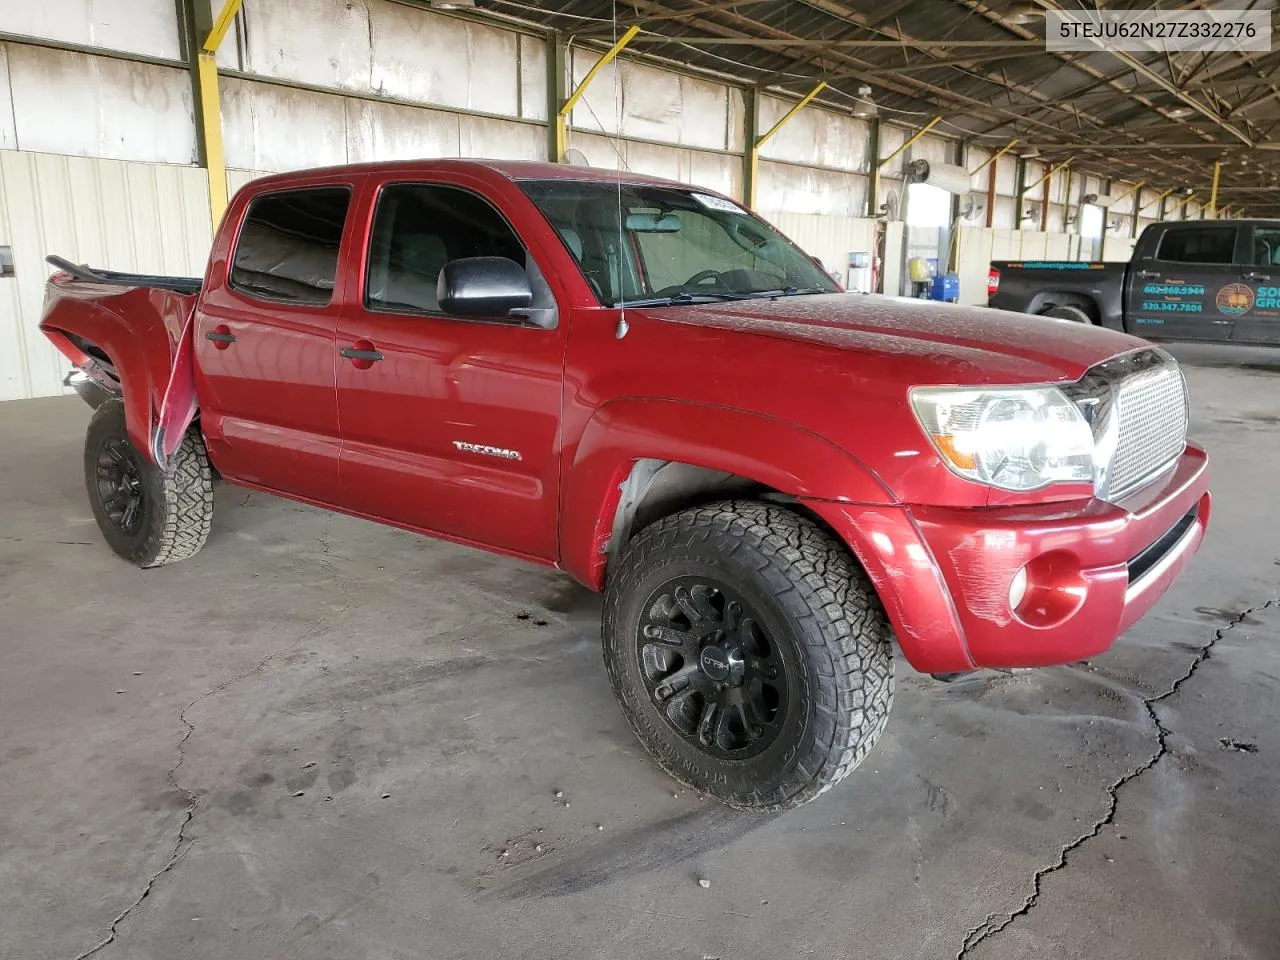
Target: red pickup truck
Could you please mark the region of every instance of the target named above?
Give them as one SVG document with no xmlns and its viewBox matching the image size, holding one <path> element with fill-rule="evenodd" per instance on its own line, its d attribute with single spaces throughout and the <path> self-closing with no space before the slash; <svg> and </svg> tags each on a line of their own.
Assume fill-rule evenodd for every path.
<svg viewBox="0 0 1280 960">
<path fill-rule="evenodd" d="M 236 195 L 219 229 L 204 280 L 113 274 L 65 263 L 49 282 L 42 330 L 73 362 L 81 390 L 96 406 L 83 455 L 89 499 L 104 536 L 118 554 L 144 567 L 191 557 L 209 536 L 214 478 L 561 569 L 604 596 L 603 651 L 615 692 L 641 743 L 677 779 L 739 808 L 780 809 L 808 801 L 850 773 L 883 731 L 892 701 L 894 637 L 911 667 L 932 673 L 1064 663 L 1101 653 L 1157 600 L 1200 544 L 1211 511 L 1206 454 L 1186 441 L 1189 408 L 1183 375 L 1169 354 L 1120 332 L 930 302 L 843 294 L 812 259 L 739 204 L 707 190 L 649 178 L 546 164 L 437 160 L 322 169 L 256 180 Z"/>
</svg>

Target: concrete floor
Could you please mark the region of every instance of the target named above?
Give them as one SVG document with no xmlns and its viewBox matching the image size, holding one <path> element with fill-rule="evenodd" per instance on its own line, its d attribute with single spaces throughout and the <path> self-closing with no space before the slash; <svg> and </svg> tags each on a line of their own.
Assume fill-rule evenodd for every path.
<svg viewBox="0 0 1280 960">
<path fill-rule="evenodd" d="M 1181 349 L 1194 394 L 1195 434 L 1214 455 L 1216 516 L 1206 547 L 1176 589 L 1108 654 L 1087 665 L 939 683 L 902 669 L 890 731 L 858 773 L 814 804 L 777 818 L 737 814 L 679 790 L 644 757 L 612 700 L 598 651 L 598 601 L 559 575 L 230 487 L 219 488 L 213 539 L 195 560 L 146 573 L 117 560 L 100 541 L 82 491 L 80 448 L 88 411 L 77 399 L 0 404 L 0 958 L 109 958 L 451 958 L 1001 958 L 1171 959 L 1280 958 L 1280 510 L 1280 352 Z"/>
</svg>

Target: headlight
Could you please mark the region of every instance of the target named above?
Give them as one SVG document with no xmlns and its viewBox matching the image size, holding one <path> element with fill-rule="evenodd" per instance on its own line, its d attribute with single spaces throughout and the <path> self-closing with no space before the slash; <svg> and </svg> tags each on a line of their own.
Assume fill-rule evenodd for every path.
<svg viewBox="0 0 1280 960">
<path fill-rule="evenodd" d="M 1029 491 L 1059 482 L 1093 483 L 1095 470 L 1093 433 L 1076 406 L 1054 387 L 973 389 L 940 388 L 912 388 L 909 397 L 917 420 L 948 467 L 960 476 L 1010 491 Z"/>
</svg>

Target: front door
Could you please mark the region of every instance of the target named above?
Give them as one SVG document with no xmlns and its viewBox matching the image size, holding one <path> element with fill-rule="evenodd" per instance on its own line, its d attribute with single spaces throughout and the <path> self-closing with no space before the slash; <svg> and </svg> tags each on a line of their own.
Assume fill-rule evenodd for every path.
<svg viewBox="0 0 1280 960">
<path fill-rule="evenodd" d="M 532 275 L 536 308 L 554 310 L 555 303 L 533 260 L 507 221 L 479 194 L 454 186 L 418 182 L 384 185 L 373 199 L 375 207 L 364 267 L 364 291 L 338 323 L 338 401 L 343 443 L 340 472 L 345 507 L 376 518 L 548 561 L 556 559 L 558 455 L 565 343 L 564 324 L 547 329 L 511 317 L 465 318 L 444 314 L 436 299 L 437 278 L 446 261 L 467 257 L 500 255 L 526 265 Z"/>
<path fill-rule="evenodd" d="M 1163 235 L 1153 258 L 1132 261 L 1125 308 L 1131 332 L 1161 340 L 1183 339 L 1207 341 L 1229 340 L 1244 295 L 1240 283 L 1240 267 L 1236 265 L 1237 225 L 1229 223 L 1190 222 L 1170 227 Z"/>
<path fill-rule="evenodd" d="M 338 460 L 341 446 L 334 375 L 335 335 L 341 299 L 334 296 L 342 237 L 352 194 L 351 185 L 326 185 L 259 195 L 250 201 L 224 276 L 213 281 L 203 293 L 194 336 L 202 426 L 213 463 L 226 477 L 323 503 L 338 500 Z"/>
<path fill-rule="evenodd" d="M 1241 277 L 1243 286 L 1247 288 L 1252 301 L 1248 309 L 1239 315 L 1235 321 L 1233 340 L 1241 342 L 1280 345 L 1280 227 L 1253 226 L 1251 230 L 1251 241 L 1248 248 L 1249 256 Z"/>
</svg>

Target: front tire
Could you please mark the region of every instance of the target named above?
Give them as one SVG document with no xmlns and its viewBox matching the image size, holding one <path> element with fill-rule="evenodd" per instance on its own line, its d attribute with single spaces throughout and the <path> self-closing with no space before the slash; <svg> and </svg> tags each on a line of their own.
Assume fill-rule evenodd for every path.
<svg viewBox="0 0 1280 960">
<path fill-rule="evenodd" d="M 789 809 L 812 800 L 847 776 L 862 760 L 886 727 L 893 694 L 891 630 L 873 587 L 846 549 L 812 522 L 781 506 L 743 500 L 690 509 L 654 523 L 633 538 L 616 564 L 606 591 L 603 625 L 604 658 L 615 693 L 637 737 L 656 761 L 676 779 L 735 808 L 765 811 Z"/>
<path fill-rule="evenodd" d="M 128 436 L 122 401 L 114 399 L 99 405 L 88 425 L 84 455 L 86 484 L 92 511 L 105 540 L 118 555 L 141 567 L 148 568 L 185 559 L 200 551 L 210 534 L 213 506 L 211 471 L 203 440 L 196 427 L 189 430 L 163 471 L 137 450 Z"/>
</svg>

